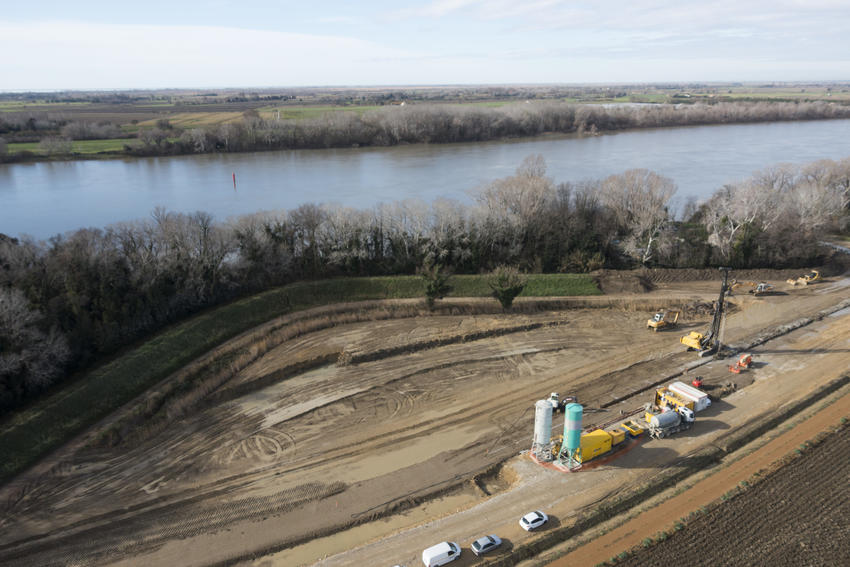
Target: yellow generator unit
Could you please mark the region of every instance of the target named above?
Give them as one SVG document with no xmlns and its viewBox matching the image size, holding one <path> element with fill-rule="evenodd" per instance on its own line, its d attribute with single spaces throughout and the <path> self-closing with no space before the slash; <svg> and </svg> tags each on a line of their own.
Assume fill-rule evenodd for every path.
<svg viewBox="0 0 850 567">
<path fill-rule="evenodd" d="M 625 441 L 626 432 L 622 429 L 616 428 L 608 432 L 610 434 L 612 442 L 612 446 L 615 446 Z"/>
<path fill-rule="evenodd" d="M 581 462 L 586 462 L 611 450 L 612 446 L 612 438 L 610 434 L 603 430 L 595 430 L 581 435 Z"/>
</svg>

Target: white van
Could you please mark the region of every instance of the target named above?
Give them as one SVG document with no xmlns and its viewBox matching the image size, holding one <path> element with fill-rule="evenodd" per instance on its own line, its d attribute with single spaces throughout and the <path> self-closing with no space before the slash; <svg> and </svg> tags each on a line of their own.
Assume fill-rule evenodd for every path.
<svg viewBox="0 0 850 567">
<path fill-rule="evenodd" d="M 425 567 L 438 567 L 447 564 L 461 556 L 461 548 L 455 542 L 442 542 L 426 549 L 422 553 L 422 560 Z"/>
</svg>

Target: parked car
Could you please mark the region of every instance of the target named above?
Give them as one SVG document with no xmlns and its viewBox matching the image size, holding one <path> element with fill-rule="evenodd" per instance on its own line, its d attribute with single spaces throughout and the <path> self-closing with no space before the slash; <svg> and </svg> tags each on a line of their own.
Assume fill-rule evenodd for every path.
<svg viewBox="0 0 850 567">
<path fill-rule="evenodd" d="M 425 567 L 438 567 L 446 564 L 460 557 L 461 549 L 456 542 L 441 542 L 422 551 L 422 560 Z"/>
<path fill-rule="evenodd" d="M 501 545 L 502 541 L 497 535 L 490 535 L 479 538 L 471 544 L 471 549 L 476 556 L 481 555 L 489 552 L 495 549 Z"/>
<path fill-rule="evenodd" d="M 548 516 L 543 512 L 538 510 L 538 511 L 531 512 L 525 515 L 520 519 L 519 523 L 522 528 L 527 531 L 531 531 L 540 527 L 548 521 Z"/>
</svg>

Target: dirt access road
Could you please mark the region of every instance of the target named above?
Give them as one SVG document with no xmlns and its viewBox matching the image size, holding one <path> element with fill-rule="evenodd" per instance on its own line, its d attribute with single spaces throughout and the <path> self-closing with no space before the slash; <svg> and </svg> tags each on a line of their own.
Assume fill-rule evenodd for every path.
<svg viewBox="0 0 850 567">
<path fill-rule="evenodd" d="M 306 564 L 390 533 L 398 534 L 324 562 L 340 565 L 373 560 L 376 548 L 392 562 L 413 562 L 418 551 L 437 540 L 450 539 L 466 544 L 481 533 L 496 530 L 517 543 L 526 537 L 514 522 L 529 506 L 555 509 L 554 522 L 568 521 L 572 514 L 636 478 L 642 478 L 722 432 L 807 391 L 850 362 L 846 347 L 850 317 L 837 315 L 793 333 L 803 343 L 777 348 L 785 338 L 769 342 L 757 358 L 764 366 L 738 382 L 770 380 L 769 393 L 737 406 L 734 395 L 679 440 L 647 443 L 598 468 L 566 476 L 513 457 L 530 445 L 534 401 L 553 391 L 577 395 L 588 409 L 586 424 L 605 422 L 647 401 L 646 388 L 697 360 L 677 344 L 681 332 L 703 327 L 706 319 L 690 320 L 676 333 L 651 333 L 643 329 L 650 310 L 669 303 L 706 303 L 715 298 L 719 282 L 692 282 L 667 285 L 647 294 L 599 297 L 595 308 L 513 315 L 448 315 L 346 325 L 310 334 L 280 345 L 221 389 L 234 392 L 137 447 L 58 453 L 52 473 L 36 478 L 22 478 L 2 489 L 0 559 L 20 565 L 97 564 L 168 564 L 199 565 L 269 555 L 259 563 Z M 726 330 L 727 342 L 743 341 L 770 328 L 825 309 L 847 297 L 848 280 L 839 280 L 769 298 L 737 297 Z M 357 364 L 326 366 L 265 386 L 280 365 L 346 351 L 369 354 L 393 347 L 396 354 Z M 428 348 L 415 348 L 445 337 L 461 337 L 485 330 L 503 331 L 483 339 Z M 714 385 L 728 380 L 727 360 L 698 369 Z M 805 366 L 815 376 L 804 384 L 790 378 L 791 371 Z M 464 511 L 434 522 L 459 507 Z M 434 500 L 452 489 L 450 498 Z"/>
</svg>

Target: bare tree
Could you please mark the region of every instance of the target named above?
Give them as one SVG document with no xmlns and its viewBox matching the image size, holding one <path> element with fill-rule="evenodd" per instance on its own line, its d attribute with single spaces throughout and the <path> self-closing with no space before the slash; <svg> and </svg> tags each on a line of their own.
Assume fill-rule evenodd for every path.
<svg viewBox="0 0 850 567">
<path fill-rule="evenodd" d="M 751 180 L 742 184 L 725 186 L 706 203 L 703 209 L 703 221 L 708 232 L 708 242 L 718 248 L 724 261 L 730 261 L 734 244 L 748 233 L 766 231 L 781 215 L 783 210 L 781 206 L 783 195 L 773 189 L 773 184 L 759 184 Z"/>
<path fill-rule="evenodd" d="M 72 141 L 63 138 L 51 137 L 42 139 L 39 143 L 39 147 L 47 156 L 64 156 L 72 154 Z"/>
<path fill-rule="evenodd" d="M 477 215 L 482 234 L 487 240 L 493 257 L 499 262 L 514 262 L 522 258 L 527 263 L 532 266 L 536 263 L 534 256 L 541 234 L 542 227 L 537 222 L 543 214 L 556 200 L 556 193 L 554 181 L 545 175 L 546 169 L 545 162 L 540 155 L 527 156 L 514 175 L 494 181 L 479 189 L 475 197 L 479 205 Z"/>
<path fill-rule="evenodd" d="M 196 153 L 204 153 L 214 145 L 210 143 L 208 134 L 205 130 L 198 128 L 194 128 L 183 132 L 180 139 L 186 144 L 190 145 Z"/>
<path fill-rule="evenodd" d="M 139 141 L 140 139 L 146 148 L 160 148 L 169 136 L 168 132 L 159 128 L 152 128 L 150 129 L 144 129 L 139 131 L 138 135 Z"/>
<path fill-rule="evenodd" d="M 610 176 L 603 181 L 600 187 L 602 202 L 610 209 L 624 234 L 623 244 L 626 253 L 646 265 L 653 257 L 655 246 L 663 228 L 669 220 L 668 203 L 677 190 L 672 180 L 645 169 L 633 169 L 620 174 Z"/>
<path fill-rule="evenodd" d="M 60 375 L 71 353 L 63 336 L 54 329 L 45 333 L 38 327 L 43 318 L 41 314 L 33 310 L 21 291 L 16 289 L 0 288 L 0 348 L 0 383 L 8 387 L 18 380 L 30 391 L 43 389 Z"/>
<path fill-rule="evenodd" d="M 318 273 L 319 266 L 320 250 L 317 234 L 326 217 L 326 215 L 322 207 L 313 203 L 305 203 L 289 213 L 290 219 L 296 229 L 300 242 L 300 248 L 302 257 L 310 260 L 312 273 L 314 274 Z"/>
<path fill-rule="evenodd" d="M 523 162 L 517 169 L 515 175 L 494 181 L 479 190 L 476 199 L 486 210 L 490 216 L 503 219 L 515 226 L 524 226 L 544 209 L 555 198 L 555 185 L 551 178 L 546 177 L 546 165 L 542 155 L 532 155 L 525 158 Z"/>
</svg>

